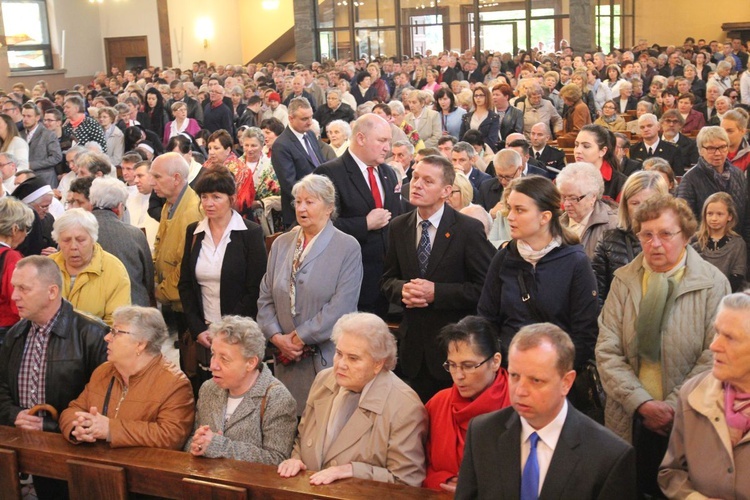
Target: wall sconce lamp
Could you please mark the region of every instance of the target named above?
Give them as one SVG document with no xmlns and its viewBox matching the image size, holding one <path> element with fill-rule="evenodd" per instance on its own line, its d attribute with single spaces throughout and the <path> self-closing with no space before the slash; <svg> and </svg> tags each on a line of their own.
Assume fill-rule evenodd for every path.
<svg viewBox="0 0 750 500">
<path fill-rule="evenodd" d="M 206 17 L 201 17 L 196 20 L 195 30 L 197 38 L 203 40 L 204 48 L 208 48 L 208 41 L 214 37 L 214 29 L 213 22 L 210 18 Z"/>
</svg>

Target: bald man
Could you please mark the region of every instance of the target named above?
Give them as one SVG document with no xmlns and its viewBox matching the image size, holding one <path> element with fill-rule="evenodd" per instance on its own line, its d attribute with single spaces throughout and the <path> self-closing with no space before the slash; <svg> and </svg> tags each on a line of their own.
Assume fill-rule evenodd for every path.
<svg viewBox="0 0 750 500">
<path fill-rule="evenodd" d="M 379 287 L 387 245 L 389 221 L 402 212 L 399 195 L 396 191 L 398 176 L 395 170 L 384 162 L 391 149 L 391 126 L 385 119 L 373 113 L 369 113 L 354 121 L 349 149 L 340 157 L 322 165 L 316 170 L 317 174 L 325 175 L 332 180 L 336 188 L 338 217 L 333 224 L 340 230 L 355 237 L 361 245 L 364 274 L 357 310 L 371 312 L 384 317 L 387 312 L 388 304 Z"/>
</svg>

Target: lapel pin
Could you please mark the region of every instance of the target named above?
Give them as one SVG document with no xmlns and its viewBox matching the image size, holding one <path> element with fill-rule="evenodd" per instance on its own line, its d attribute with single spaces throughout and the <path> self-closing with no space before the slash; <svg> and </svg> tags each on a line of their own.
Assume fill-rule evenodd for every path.
<svg viewBox="0 0 750 500">
<path fill-rule="evenodd" d="M 451 234 L 448 232 L 445 233 L 445 238 L 450 238 Z"/>
</svg>

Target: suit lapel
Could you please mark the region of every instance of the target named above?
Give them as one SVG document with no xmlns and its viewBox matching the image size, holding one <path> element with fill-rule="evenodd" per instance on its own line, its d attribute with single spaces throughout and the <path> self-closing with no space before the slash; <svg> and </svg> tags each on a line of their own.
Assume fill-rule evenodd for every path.
<svg viewBox="0 0 750 500">
<path fill-rule="evenodd" d="M 301 269 L 303 269 L 316 259 L 317 257 L 321 255 L 328 246 L 333 236 L 335 230 L 331 221 L 330 220 L 318 236 L 309 252 L 302 263 Z"/>
<path fill-rule="evenodd" d="M 301 152 L 309 163 L 315 168 L 315 166 L 306 149 L 302 144 L 290 127 L 287 128 L 288 132 L 290 141 L 294 144 L 297 149 Z M 303 135 L 307 136 L 306 134 Z M 312 148 L 312 143 L 311 146 Z"/>
<path fill-rule="evenodd" d="M 500 456 L 498 462 L 500 465 L 499 470 L 501 482 L 504 491 L 502 497 L 505 498 L 518 498 L 520 491 L 521 470 L 520 468 L 521 446 L 520 442 L 521 436 L 521 423 L 517 413 L 513 413 L 506 423 L 507 431 L 503 433 L 499 436 L 496 448 Z"/>
<path fill-rule="evenodd" d="M 408 225 L 405 236 L 406 236 L 405 240 L 402 244 L 406 246 L 407 261 L 409 268 L 407 275 L 419 277 L 419 264 L 417 256 L 417 239 L 417 231 L 416 227 L 417 211 L 415 208 L 405 220 Z M 391 233 L 391 238 L 396 237 L 395 233 Z"/>
<path fill-rule="evenodd" d="M 364 178 L 358 165 L 347 149 L 343 156 L 343 159 L 347 174 L 357 191 L 371 210 L 375 208 L 374 198 L 371 191 Z"/>
<path fill-rule="evenodd" d="M 384 208 L 391 206 L 396 195 L 395 190 L 395 184 L 392 183 L 386 172 L 387 165 L 381 164 L 378 168 L 378 172 L 384 192 Z"/>
<path fill-rule="evenodd" d="M 430 255 L 426 275 L 426 277 L 431 276 L 434 271 L 439 265 L 442 258 L 450 243 L 451 239 L 455 237 L 452 233 L 453 228 L 455 224 L 455 211 L 449 206 L 445 204 L 444 212 L 436 234 L 434 243 Z"/>
<path fill-rule="evenodd" d="M 576 450 L 580 443 L 579 429 L 580 429 L 579 417 L 574 408 L 568 403 L 568 413 L 559 438 L 543 484 L 540 496 L 540 500 L 561 498 L 568 482 L 573 476 L 580 458 Z"/>
</svg>

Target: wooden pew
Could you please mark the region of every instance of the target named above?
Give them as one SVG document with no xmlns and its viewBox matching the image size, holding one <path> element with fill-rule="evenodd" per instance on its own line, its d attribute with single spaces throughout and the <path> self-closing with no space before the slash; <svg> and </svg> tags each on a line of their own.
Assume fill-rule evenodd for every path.
<svg viewBox="0 0 750 500">
<path fill-rule="evenodd" d="M 196 458 L 187 453 L 168 450 L 141 448 L 112 449 L 105 443 L 71 445 L 59 434 L 21 430 L 11 427 L 0 426 L 0 499 L 19 498 L 16 475 L 21 472 L 70 481 L 71 498 L 126 499 L 128 492 L 178 499 L 238 499 L 242 498 L 285 499 L 394 499 L 447 500 L 453 498 L 451 494 L 419 488 L 351 478 L 323 486 L 310 486 L 309 481 L 310 471 L 304 472 L 293 478 L 279 478 L 275 467 L 225 459 Z"/>
</svg>

